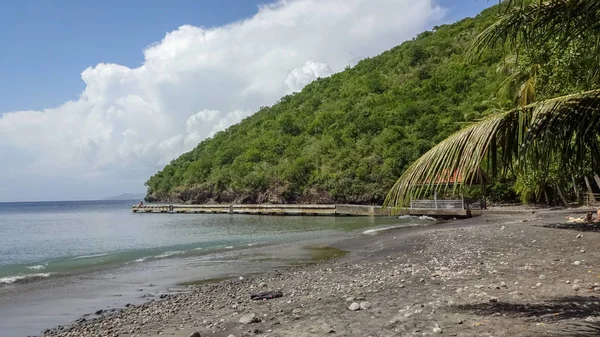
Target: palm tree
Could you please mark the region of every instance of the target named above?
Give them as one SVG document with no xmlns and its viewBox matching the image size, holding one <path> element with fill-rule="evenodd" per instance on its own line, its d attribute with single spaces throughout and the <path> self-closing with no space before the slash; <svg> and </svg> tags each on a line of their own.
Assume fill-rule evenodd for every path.
<svg viewBox="0 0 600 337">
<path fill-rule="evenodd" d="M 451 189 L 456 193 L 457 185 L 434 185 L 435 181 L 444 181 L 448 172 L 457 172 L 464 180 L 464 185 L 470 185 L 475 179 L 483 162 L 487 163 L 493 175 L 515 168 L 525 172 L 529 169 L 552 162 L 558 163 L 565 172 L 576 172 L 584 169 L 593 170 L 593 165 L 600 165 L 600 32 L 600 0 L 564 0 L 538 1 L 516 4 L 516 0 L 508 0 L 507 10 L 500 15 L 499 19 L 476 38 L 468 52 L 468 57 L 479 57 L 492 48 L 509 48 L 518 58 L 520 54 L 541 55 L 540 59 L 548 60 L 548 56 L 561 60 L 570 60 L 568 66 L 577 67 L 585 61 L 584 76 L 577 75 L 573 81 L 571 69 L 564 70 L 561 86 L 568 87 L 564 82 L 575 82 L 584 77 L 584 81 L 571 86 L 588 89 L 584 91 L 552 97 L 554 88 L 550 84 L 543 100 L 535 101 L 536 92 L 535 85 L 540 65 L 534 62 L 528 65 L 531 71 L 519 88 L 515 108 L 489 115 L 457 132 L 438 144 L 413 163 L 402 175 L 387 195 L 384 206 L 401 207 L 411 198 L 419 198 L 433 190 L 441 192 Z"/>
</svg>

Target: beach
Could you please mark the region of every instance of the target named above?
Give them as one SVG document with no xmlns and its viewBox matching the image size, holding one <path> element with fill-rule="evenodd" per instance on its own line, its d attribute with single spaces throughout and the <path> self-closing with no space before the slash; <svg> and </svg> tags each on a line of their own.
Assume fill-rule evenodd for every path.
<svg viewBox="0 0 600 337">
<path fill-rule="evenodd" d="M 585 214 L 580 210 L 549 211 L 533 210 L 516 213 L 490 214 L 466 220 L 456 220 L 430 226 L 383 230 L 331 243 L 329 246 L 348 252 L 342 257 L 319 263 L 263 272 L 195 286 L 191 291 L 165 295 L 140 305 L 113 311 L 100 311 L 82 318 L 70 326 L 44 331 L 44 336 L 257 336 L 423 336 L 439 334 L 453 336 L 594 336 L 600 332 L 600 270 L 597 262 L 600 254 L 600 235 L 584 226 L 575 230 L 552 228 L 546 225 L 565 222 L 565 216 Z M 249 298 L 251 294 L 280 289 L 283 297 L 256 301 Z"/>
<path fill-rule="evenodd" d="M 414 217 L 387 217 L 275 216 L 224 214 L 136 214 L 131 211 L 131 201 L 87 201 L 83 202 L 49 202 L 0 204 L 0 313 L 0 336 L 19 337 L 38 335 L 47 328 L 70 323 L 88 314 L 101 310 L 116 310 L 128 304 L 138 305 L 167 294 L 189 291 L 187 284 L 205 280 L 239 277 L 311 262 L 315 256 L 324 254 L 312 248 L 392 227 L 434 224 L 430 219 Z"/>
</svg>

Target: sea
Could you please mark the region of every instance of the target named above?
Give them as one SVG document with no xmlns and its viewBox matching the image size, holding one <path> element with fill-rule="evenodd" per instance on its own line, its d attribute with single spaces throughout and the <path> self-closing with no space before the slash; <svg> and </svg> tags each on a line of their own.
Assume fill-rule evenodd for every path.
<svg viewBox="0 0 600 337">
<path fill-rule="evenodd" d="M 170 292 L 190 291 L 188 285 L 206 280 L 242 276 L 290 266 L 311 261 L 314 255 L 314 248 L 325 246 L 329 243 L 358 235 L 376 235 L 392 228 L 428 224 L 432 219 L 408 217 L 312 217 L 217 214 L 154 214 L 132 213 L 131 206 L 139 201 L 84 201 L 0 203 L 0 337 L 39 336 L 44 329 L 66 324 L 98 310 L 108 310 L 122 307 L 129 303 L 137 304 Z"/>
</svg>

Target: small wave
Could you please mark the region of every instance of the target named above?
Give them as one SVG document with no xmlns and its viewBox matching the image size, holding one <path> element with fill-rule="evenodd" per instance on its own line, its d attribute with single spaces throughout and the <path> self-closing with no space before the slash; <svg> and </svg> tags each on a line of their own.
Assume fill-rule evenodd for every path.
<svg viewBox="0 0 600 337">
<path fill-rule="evenodd" d="M 148 259 L 148 257 L 143 257 L 145 258 L 139 258 L 133 261 L 136 262 L 142 262 Z"/>
<path fill-rule="evenodd" d="M 377 233 L 377 232 L 384 231 L 397 228 L 407 227 L 407 225 L 400 225 L 398 226 L 392 226 L 380 228 L 376 228 L 367 230 L 364 231 L 363 234 L 368 235 L 373 235 Z"/>
<path fill-rule="evenodd" d="M 39 265 L 29 266 L 26 268 L 33 270 L 40 270 L 45 269 L 47 265 L 45 264 L 43 265 Z"/>
<path fill-rule="evenodd" d="M 225 249 L 232 249 L 235 247 L 231 246 L 226 246 Z"/>
<path fill-rule="evenodd" d="M 203 250 L 203 248 L 202 247 L 198 247 L 198 248 L 193 249 L 194 251 Z"/>
<path fill-rule="evenodd" d="M 420 216 L 406 215 L 401 215 L 403 216 L 398 216 L 399 219 L 416 219 L 432 221 L 436 221 L 436 219 L 435 218 L 424 215 Z"/>
<path fill-rule="evenodd" d="M 30 274 L 13 276 L 0 278 L 0 284 L 11 284 L 19 282 L 23 282 L 39 278 L 45 278 L 50 276 L 52 274 L 48 273 L 37 273 L 35 274 Z"/>
<path fill-rule="evenodd" d="M 154 258 L 164 258 L 176 255 L 184 254 L 186 252 L 182 251 L 170 251 L 154 256 Z"/>
<path fill-rule="evenodd" d="M 101 254 L 97 254 L 89 255 L 79 256 L 71 258 L 71 260 L 77 260 L 91 258 L 101 257 L 106 256 L 111 254 L 109 253 L 105 253 Z"/>
</svg>

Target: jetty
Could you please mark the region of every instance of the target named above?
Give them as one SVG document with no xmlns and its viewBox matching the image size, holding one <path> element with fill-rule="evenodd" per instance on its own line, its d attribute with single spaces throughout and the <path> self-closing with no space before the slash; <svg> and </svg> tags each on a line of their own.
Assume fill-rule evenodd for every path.
<svg viewBox="0 0 600 337">
<path fill-rule="evenodd" d="M 267 215 L 314 216 L 389 216 L 393 215 L 392 210 L 388 209 L 384 209 L 380 206 L 360 205 L 320 204 L 218 204 L 212 205 L 200 204 L 196 205 L 188 204 L 149 204 L 145 205 L 133 205 L 131 210 L 135 213 L 147 213 L 154 214 L 159 213 L 174 214 L 244 214 Z M 396 213 L 396 215 L 425 215 L 437 217 L 471 217 L 470 210 L 454 208 L 421 209 L 413 208 L 408 208 Z"/>
</svg>

